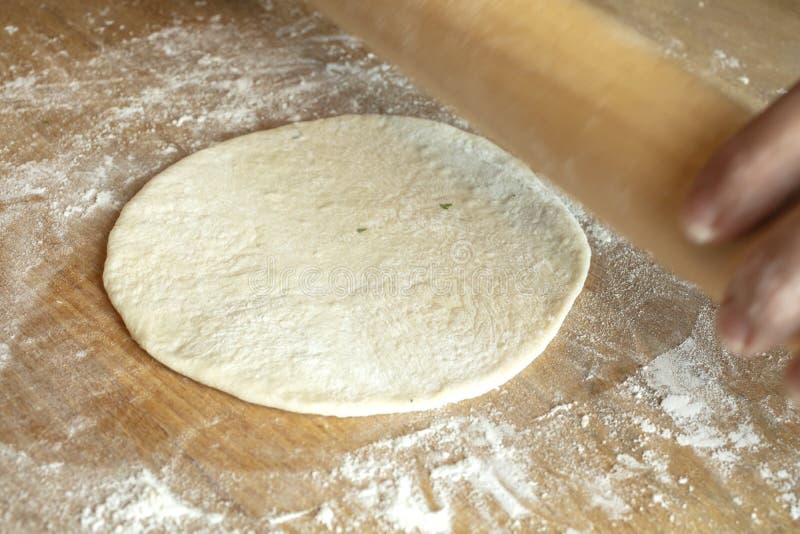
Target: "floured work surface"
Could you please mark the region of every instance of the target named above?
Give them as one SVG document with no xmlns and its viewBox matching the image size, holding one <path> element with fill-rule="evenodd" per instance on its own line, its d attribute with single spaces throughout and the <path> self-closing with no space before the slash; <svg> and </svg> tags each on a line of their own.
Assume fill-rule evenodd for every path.
<svg viewBox="0 0 800 534">
<path fill-rule="evenodd" d="M 747 361 L 727 355 L 712 341 L 712 311 L 701 296 L 666 274 L 575 208 L 594 250 L 589 280 L 559 335 L 541 357 L 507 385 L 483 397 L 433 412 L 343 420 L 292 414 L 250 405 L 176 375 L 150 358 L 131 340 L 102 290 L 101 275 L 107 234 L 123 204 L 155 173 L 189 153 L 226 138 L 290 122 L 346 113 L 392 113 L 425 117 L 467 127 L 376 58 L 298 3 L 158 2 L 129 6 L 69 1 L 30 7 L 28 2 L 11 3 L 0 16 L 0 176 L 0 481 L 0 521 L 13 531 L 23 527 L 99 531 L 115 528 L 308 530 L 314 528 L 457 531 L 475 527 L 550 531 L 653 527 L 704 530 L 771 530 L 792 528 L 800 517 L 800 442 L 797 414 L 779 394 L 780 373 L 787 356 L 777 353 Z M 709 32 L 670 41 L 673 13 L 655 9 L 653 19 L 630 18 L 692 69 L 759 103 L 777 94 L 799 70 L 781 59 L 792 42 L 778 39 L 800 25 L 791 8 L 756 23 L 775 25 L 774 32 L 755 28 L 756 0 L 717 6 L 685 1 L 686 15 L 709 21 L 727 20 L 726 32 L 708 54 Z M 772 39 L 774 70 L 748 70 L 758 60 L 747 43 Z"/>
</svg>

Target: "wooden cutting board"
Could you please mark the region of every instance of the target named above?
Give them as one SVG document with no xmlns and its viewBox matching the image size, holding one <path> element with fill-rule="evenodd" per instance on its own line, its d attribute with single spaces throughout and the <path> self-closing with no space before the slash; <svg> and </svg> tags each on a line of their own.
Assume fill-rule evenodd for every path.
<svg viewBox="0 0 800 534">
<path fill-rule="evenodd" d="M 470 127 L 301 2 L 143 1 L 128 3 L 70 0 L 57 2 L 6 1 L 0 16 L 0 312 L 0 531 L 208 530 L 213 531 L 425 531 L 588 531 L 631 530 L 763 531 L 792 530 L 800 517 L 798 415 L 780 393 L 781 352 L 745 361 L 726 354 L 713 339 L 713 308 L 695 290 L 669 275 L 589 216 L 580 216 L 594 252 L 587 286 L 558 336 L 542 356 L 510 383 L 480 398 L 432 412 L 349 419 L 297 415 L 250 405 L 181 377 L 155 362 L 131 340 L 103 291 L 101 277 L 106 237 L 122 206 L 155 173 L 193 151 L 240 134 L 289 122 L 347 113 L 382 113 L 420 116 Z M 755 109 L 766 104 L 800 73 L 794 40 L 800 33 L 800 14 L 794 2 L 602 0 L 597 5 L 654 42 L 677 63 Z"/>
</svg>

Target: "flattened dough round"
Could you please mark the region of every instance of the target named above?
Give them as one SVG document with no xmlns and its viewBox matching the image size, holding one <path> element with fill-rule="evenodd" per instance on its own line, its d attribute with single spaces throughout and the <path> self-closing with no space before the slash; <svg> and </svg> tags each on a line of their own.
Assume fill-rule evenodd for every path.
<svg viewBox="0 0 800 534">
<path fill-rule="evenodd" d="M 109 237 L 103 284 L 134 339 L 153 357 L 182 374 L 253 403 L 300 412 L 350 416 L 428 409 L 482 394 L 510 379 L 539 355 L 554 336 L 583 285 L 591 253 L 583 231 L 559 199 L 521 163 L 485 139 L 443 124 L 414 118 L 379 116 L 343 116 L 291 125 L 239 137 L 191 155 L 157 175 L 125 206 Z"/>
</svg>

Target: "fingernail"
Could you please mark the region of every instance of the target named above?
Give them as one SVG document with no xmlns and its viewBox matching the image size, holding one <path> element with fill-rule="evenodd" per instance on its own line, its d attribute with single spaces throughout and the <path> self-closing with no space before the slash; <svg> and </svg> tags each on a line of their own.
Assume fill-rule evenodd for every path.
<svg viewBox="0 0 800 534">
<path fill-rule="evenodd" d="M 714 238 L 714 232 L 712 228 L 705 224 L 699 224 L 695 222 L 685 224 L 685 232 L 691 241 L 697 244 L 707 244 Z"/>
<path fill-rule="evenodd" d="M 727 299 L 720 308 L 718 312 L 717 326 L 719 334 L 727 347 L 732 351 L 741 354 L 747 353 L 752 336 L 752 326 L 748 315 L 736 309 L 732 303 L 731 299 Z"/>
<path fill-rule="evenodd" d="M 711 241 L 715 236 L 714 226 L 717 218 L 717 212 L 714 204 L 709 202 L 694 201 L 690 200 L 684 213 L 683 220 L 684 229 L 686 234 L 690 240 L 698 244 L 705 244 Z"/>
</svg>

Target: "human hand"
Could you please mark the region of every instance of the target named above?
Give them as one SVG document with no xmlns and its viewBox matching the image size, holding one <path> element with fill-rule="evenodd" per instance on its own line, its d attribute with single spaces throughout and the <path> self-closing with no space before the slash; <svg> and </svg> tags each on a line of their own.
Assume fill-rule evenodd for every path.
<svg viewBox="0 0 800 534">
<path fill-rule="evenodd" d="M 700 173 L 685 202 L 682 217 L 687 236 L 696 243 L 721 243 L 735 238 L 761 226 L 769 226 L 738 267 L 729 283 L 718 313 L 717 328 L 722 339 L 731 350 L 745 354 L 759 353 L 786 341 L 800 333 L 800 188 L 800 82 L 785 95 L 771 105 L 718 150 Z M 794 391 L 800 393 L 800 360 L 795 359 L 787 374 L 787 385 Z"/>
</svg>

